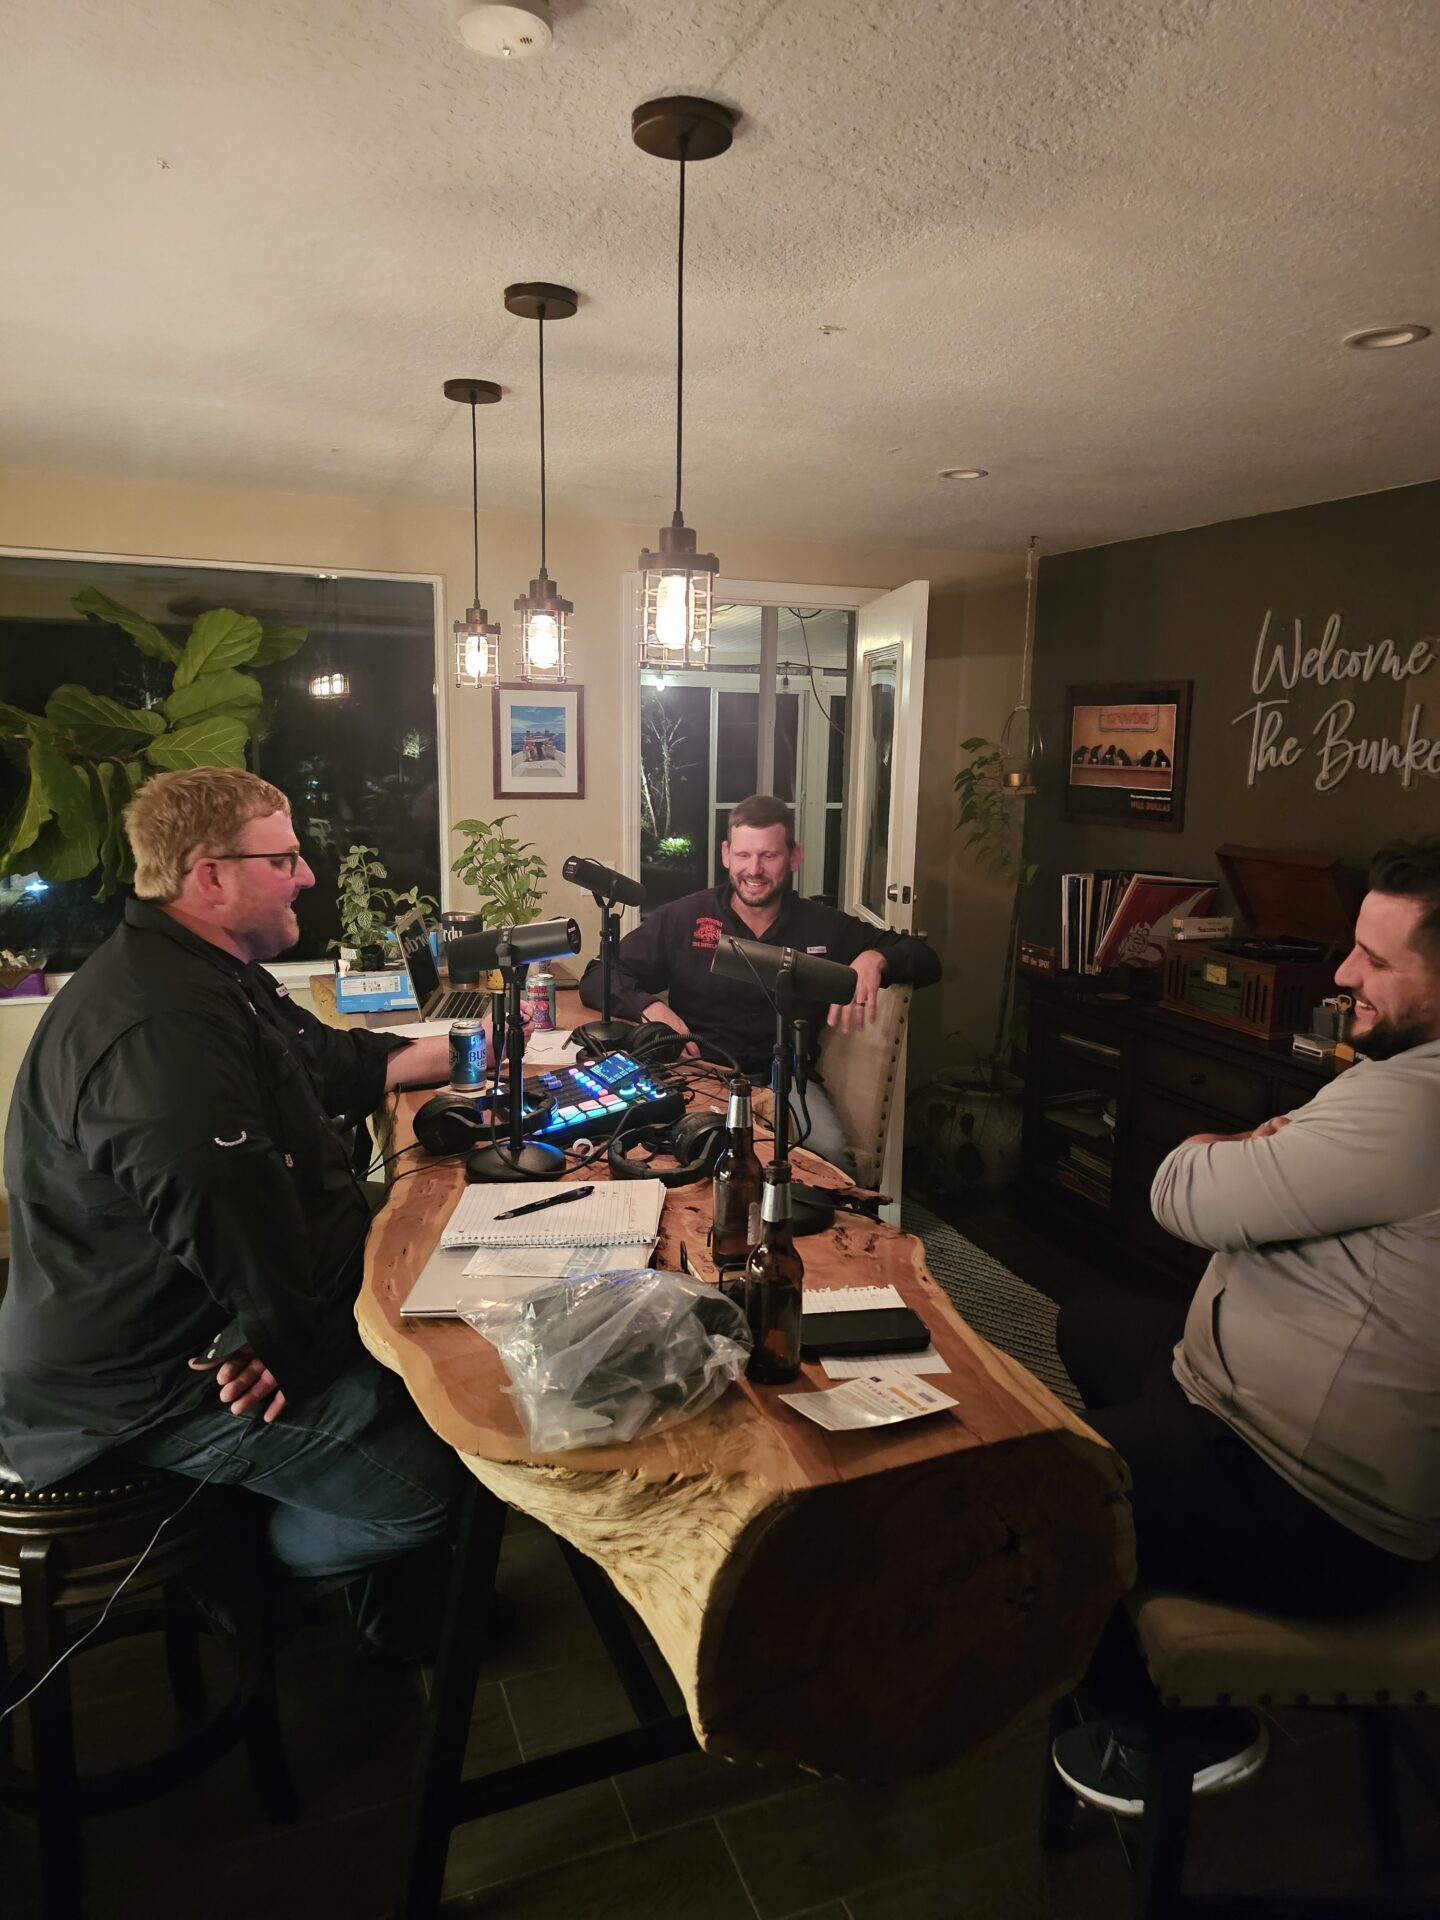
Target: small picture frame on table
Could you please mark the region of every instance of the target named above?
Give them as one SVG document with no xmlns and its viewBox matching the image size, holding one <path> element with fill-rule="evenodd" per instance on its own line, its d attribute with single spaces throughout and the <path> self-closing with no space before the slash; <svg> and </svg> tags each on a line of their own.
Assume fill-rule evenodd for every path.
<svg viewBox="0 0 1440 1920">
<path fill-rule="evenodd" d="M 583 687 L 561 683 L 541 685 L 503 683 L 496 688 L 492 705 L 494 793 L 496 799 L 584 798 Z"/>
<path fill-rule="evenodd" d="M 1191 680 L 1071 686 L 1066 691 L 1064 818 L 1074 821 L 1148 827 L 1179 832 L 1183 825 L 1190 707 L 1193 687 Z"/>
</svg>

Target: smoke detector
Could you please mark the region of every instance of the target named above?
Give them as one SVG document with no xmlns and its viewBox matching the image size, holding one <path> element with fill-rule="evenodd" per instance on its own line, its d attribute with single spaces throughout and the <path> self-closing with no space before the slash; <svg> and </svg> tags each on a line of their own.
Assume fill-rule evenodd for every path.
<svg viewBox="0 0 1440 1920">
<path fill-rule="evenodd" d="M 486 0 L 486 3 L 467 7 L 458 18 L 457 31 L 467 46 L 485 57 L 516 60 L 531 57 L 547 50 L 553 38 L 552 11 L 547 0 Z"/>
</svg>

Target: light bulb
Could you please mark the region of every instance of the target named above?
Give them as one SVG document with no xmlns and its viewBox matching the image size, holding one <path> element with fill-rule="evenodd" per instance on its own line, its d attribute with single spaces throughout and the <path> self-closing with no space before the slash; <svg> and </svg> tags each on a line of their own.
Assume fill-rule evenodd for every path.
<svg viewBox="0 0 1440 1920">
<path fill-rule="evenodd" d="M 476 681 L 482 677 L 484 669 L 484 659 L 481 639 L 474 635 L 467 635 L 464 641 L 464 660 L 463 671 L 466 677 Z"/>
<path fill-rule="evenodd" d="M 656 598 L 655 623 L 655 638 L 658 645 L 669 651 L 683 653 L 690 638 L 689 576 L 685 574 L 666 574 L 661 577 Z"/>
<path fill-rule="evenodd" d="M 553 672 L 559 667 L 560 645 L 557 617 L 552 613 L 536 613 L 531 615 L 527 628 L 529 665 L 534 671 Z"/>
</svg>

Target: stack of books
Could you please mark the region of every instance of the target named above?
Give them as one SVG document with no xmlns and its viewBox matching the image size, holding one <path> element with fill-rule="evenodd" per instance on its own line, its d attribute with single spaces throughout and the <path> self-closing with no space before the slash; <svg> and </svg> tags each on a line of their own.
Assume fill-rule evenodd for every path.
<svg viewBox="0 0 1440 1920">
<path fill-rule="evenodd" d="M 1206 914 L 1214 902 L 1216 882 L 1167 874 L 1099 870 L 1061 875 L 1060 970 L 1093 974 L 1118 965 L 1159 966 L 1168 955 L 1171 922 L 1176 917 Z"/>
</svg>

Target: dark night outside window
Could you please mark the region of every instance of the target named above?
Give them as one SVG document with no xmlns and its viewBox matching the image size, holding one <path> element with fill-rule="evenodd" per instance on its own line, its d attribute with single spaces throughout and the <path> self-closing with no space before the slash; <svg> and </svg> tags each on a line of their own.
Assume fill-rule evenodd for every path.
<svg viewBox="0 0 1440 1920">
<path fill-rule="evenodd" d="M 440 896 L 440 858 L 433 590 L 429 583 L 381 579 L 330 579 L 255 571 L 0 557 L 0 700 L 37 713 L 56 686 L 73 681 L 136 707 L 154 701 L 170 690 L 170 667 L 141 654 L 119 630 L 83 621 L 68 608 L 71 595 L 90 584 L 183 637 L 197 613 L 216 605 L 309 628 L 310 638 L 291 658 L 259 670 L 270 725 L 264 738 L 250 742 L 247 764 L 289 796 L 297 836 L 317 883 L 296 902 L 302 938 L 284 959 L 322 960 L 339 927 L 335 901 L 338 861 L 353 840 L 377 847 L 393 888 Z M 0 914 L 0 945 L 45 951 L 52 971 L 69 971 L 102 941 L 121 916 L 123 893 L 97 903 L 95 876 L 6 899 Z M 22 775 L 7 761 L 0 763 L 0 804 L 7 812 L 22 787 Z M 343 674 L 349 688 L 344 698 L 315 698 L 309 689 L 318 676 Z"/>
</svg>

